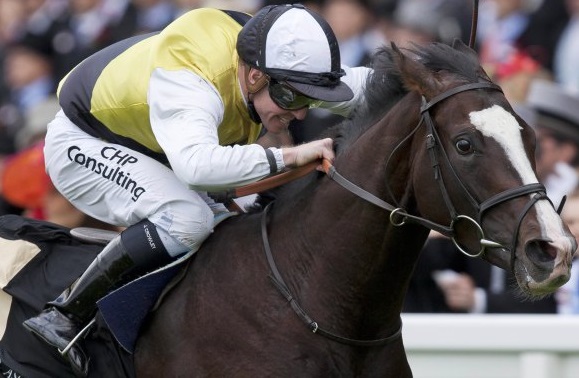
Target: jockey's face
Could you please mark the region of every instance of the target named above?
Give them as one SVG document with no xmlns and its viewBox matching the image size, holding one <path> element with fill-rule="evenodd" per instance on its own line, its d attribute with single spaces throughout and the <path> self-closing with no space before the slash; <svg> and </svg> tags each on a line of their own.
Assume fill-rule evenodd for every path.
<svg viewBox="0 0 579 378">
<path fill-rule="evenodd" d="M 256 92 L 250 95 L 253 101 L 255 108 L 261 119 L 264 127 L 271 132 L 276 133 L 284 131 L 288 128 L 291 121 L 295 119 L 301 120 L 305 118 L 308 108 L 307 106 L 293 110 L 281 108 L 272 98 L 270 94 L 269 87 L 270 83 L 269 82 Z M 248 79 L 253 83 L 262 80 L 263 73 L 255 69 L 251 69 Z"/>
</svg>

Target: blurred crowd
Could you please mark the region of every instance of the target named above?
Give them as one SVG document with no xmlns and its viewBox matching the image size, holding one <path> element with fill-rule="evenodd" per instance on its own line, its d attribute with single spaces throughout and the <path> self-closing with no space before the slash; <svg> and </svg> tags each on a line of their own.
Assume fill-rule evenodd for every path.
<svg viewBox="0 0 579 378">
<path fill-rule="evenodd" d="M 200 7 L 212 7 L 253 13 L 263 6 L 286 1 L 242 0 L 0 0 L 0 214 L 18 214 L 50 221 L 70 227 L 87 226 L 115 229 L 79 212 L 54 189 L 44 171 L 42 144 L 46 127 L 59 109 L 56 92 L 59 81 L 80 61 L 106 46 L 130 36 L 158 31 L 184 12 Z M 579 0 L 481 0 L 475 46 L 484 69 L 492 79 L 503 87 L 505 94 L 522 118 L 536 129 L 538 137 L 537 169 L 551 199 L 557 205 L 565 195 L 570 197 L 563 214 L 575 232 L 579 218 L 578 170 L 579 162 Z M 318 0 L 300 2 L 322 13 L 333 28 L 339 42 L 343 63 L 350 66 L 366 65 L 376 48 L 391 42 L 403 47 L 435 41 L 449 43 L 458 38 L 468 43 L 471 36 L 473 2 L 469 0 Z M 462 257 L 449 240 L 433 235 L 426 244 L 411 284 L 405 312 L 492 312 L 579 313 L 579 301 L 573 294 L 577 284 L 574 279 L 555 296 L 534 302 L 524 302 L 510 289 L 513 281 L 508 272 L 498 272 L 486 262 Z M 316 138 L 323 129 L 341 120 L 319 109 L 312 109 L 306 118 L 291 125 L 292 134 L 297 143 Z"/>
</svg>

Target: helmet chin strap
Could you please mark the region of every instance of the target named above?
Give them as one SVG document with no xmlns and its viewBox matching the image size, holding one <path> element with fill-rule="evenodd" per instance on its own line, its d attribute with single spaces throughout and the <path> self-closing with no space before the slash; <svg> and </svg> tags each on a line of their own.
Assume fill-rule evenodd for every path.
<svg viewBox="0 0 579 378">
<path fill-rule="evenodd" d="M 253 122 L 260 124 L 262 123 L 262 121 L 260 117 L 255 108 L 254 104 L 252 100 L 248 100 L 247 106 L 249 115 Z"/>
<path fill-rule="evenodd" d="M 267 75 L 263 74 L 255 83 L 251 83 L 249 79 L 249 73 L 251 68 L 247 65 L 244 65 L 245 77 L 245 83 L 248 91 L 247 98 L 247 106 L 249 115 L 252 120 L 257 123 L 262 123 L 261 119 L 256 109 L 251 95 L 253 95 L 263 89 L 267 84 L 269 80 Z"/>
</svg>

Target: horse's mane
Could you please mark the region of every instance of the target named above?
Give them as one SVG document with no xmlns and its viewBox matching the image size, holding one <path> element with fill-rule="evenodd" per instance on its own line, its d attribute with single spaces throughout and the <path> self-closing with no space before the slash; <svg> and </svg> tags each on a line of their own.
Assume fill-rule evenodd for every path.
<svg viewBox="0 0 579 378">
<path fill-rule="evenodd" d="M 333 139 L 337 157 L 357 140 L 363 133 L 386 115 L 408 92 L 406 86 L 403 72 L 397 64 L 395 57 L 397 48 L 390 46 L 383 46 L 375 52 L 369 65 L 373 70 L 366 83 L 364 104 L 355 110 L 349 118 L 326 130 L 320 137 L 329 137 Z M 480 76 L 480 68 L 478 60 L 475 55 L 468 54 L 443 43 L 432 43 L 425 46 L 414 45 L 410 48 L 404 49 L 404 53 L 411 59 L 417 59 L 429 70 L 434 74 L 441 72 L 451 73 L 463 80 L 470 82 L 476 82 Z M 268 192 L 262 202 L 267 202 L 273 198 L 285 197 L 289 199 L 299 192 L 315 186 L 314 182 L 322 176 L 321 174 L 313 174 L 296 182 L 285 185 Z"/>
<path fill-rule="evenodd" d="M 383 46 L 373 55 L 370 66 L 373 70 L 366 83 L 365 96 L 365 104 L 355 111 L 350 118 L 328 131 L 324 136 L 332 137 L 335 142 L 335 147 L 338 154 L 355 140 L 369 128 L 382 118 L 408 93 L 402 71 L 394 59 L 396 52 L 393 46 Z M 480 76 L 480 67 L 476 55 L 467 54 L 446 44 L 436 42 L 423 46 L 415 45 L 411 48 L 404 49 L 405 53 L 417 59 L 434 74 L 441 72 L 447 72 L 469 82 L 477 82 Z"/>
</svg>

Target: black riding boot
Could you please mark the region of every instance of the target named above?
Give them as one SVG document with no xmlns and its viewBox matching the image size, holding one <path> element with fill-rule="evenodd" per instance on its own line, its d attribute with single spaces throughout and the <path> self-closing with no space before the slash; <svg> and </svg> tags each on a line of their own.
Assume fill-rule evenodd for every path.
<svg viewBox="0 0 579 378">
<path fill-rule="evenodd" d="M 39 315 L 25 321 L 22 325 L 46 342 L 56 347 L 61 351 L 65 349 L 73 339 L 94 316 L 96 312 L 96 302 L 111 291 L 129 282 L 140 275 L 169 263 L 172 259 L 165 249 L 152 223 L 146 220 L 128 228 L 110 242 L 96 258 L 78 280 L 55 300 L 48 303 L 46 309 Z M 88 372 L 88 359 L 80 344 L 75 343 L 69 350 L 66 356 L 76 374 L 86 376 Z"/>
</svg>

